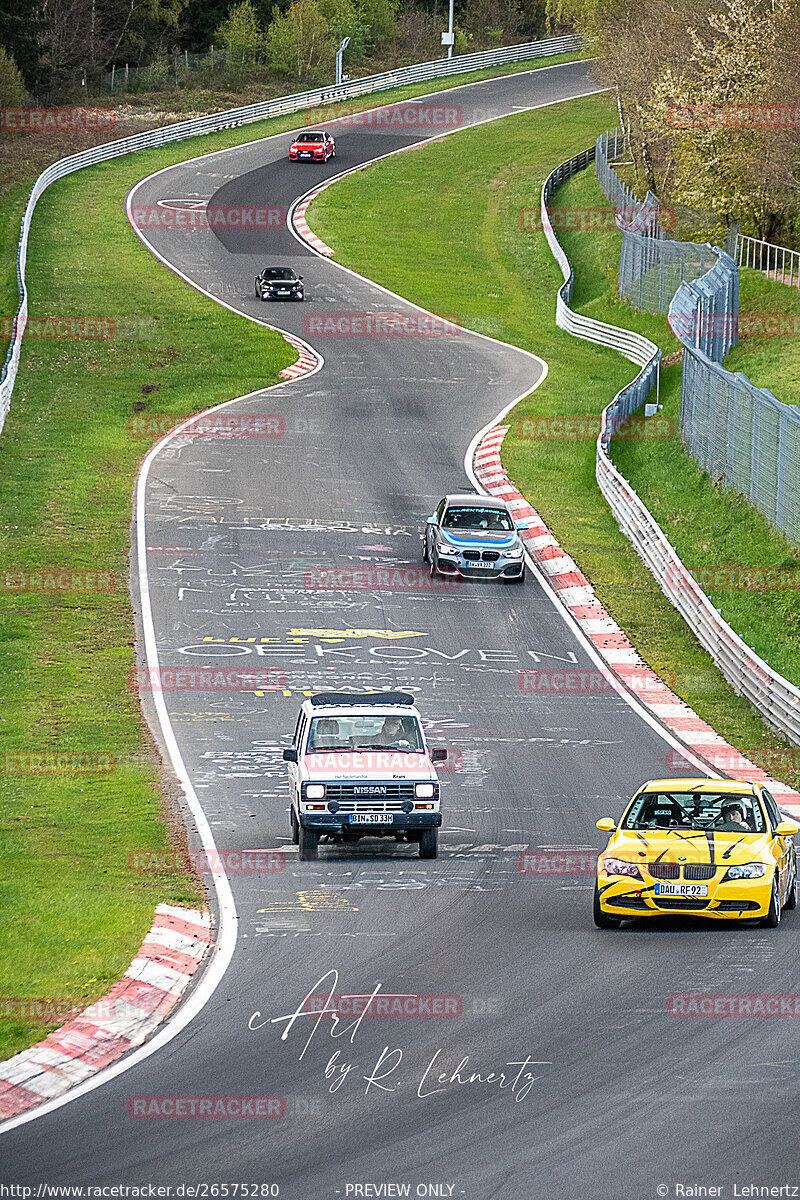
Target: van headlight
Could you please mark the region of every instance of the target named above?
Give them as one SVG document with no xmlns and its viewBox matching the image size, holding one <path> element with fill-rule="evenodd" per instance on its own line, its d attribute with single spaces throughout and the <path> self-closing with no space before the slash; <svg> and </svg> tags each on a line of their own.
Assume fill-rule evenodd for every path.
<svg viewBox="0 0 800 1200">
<path fill-rule="evenodd" d="M 433 797 L 435 792 L 434 783 L 417 783 L 415 786 L 415 797 L 418 799 L 429 799 Z"/>
<path fill-rule="evenodd" d="M 326 792 L 326 788 L 324 784 L 315 783 L 306 785 L 305 799 L 309 800 L 313 800 L 324 799 Z"/>
</svg>

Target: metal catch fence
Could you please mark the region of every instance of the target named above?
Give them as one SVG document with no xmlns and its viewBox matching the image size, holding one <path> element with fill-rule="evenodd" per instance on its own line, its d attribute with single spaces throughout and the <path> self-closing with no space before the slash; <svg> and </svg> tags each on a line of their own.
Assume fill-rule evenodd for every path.
<svg viewBox="0 0 800 1200">
<path fill-rule="evenodd" d="M 644 200 L 640 200 L 618 176 L 613 163 L 627 149 L 623 135 L 619 129 L 605 132 L 597 138 L 595 163 L 598 181 L 617 211 L 617 224 L 623 234 L 619 273 L 619 291 L 638 311 L 665 312 L 680 283 L 699 278 L 717 262 L 717 252 L 711 247 L 688 242 L 678 242 L 667 238 L 667 230 L 674 226 L 674 212 L 664 206 L 652 192 L 648 192 Z"/>
</svg>

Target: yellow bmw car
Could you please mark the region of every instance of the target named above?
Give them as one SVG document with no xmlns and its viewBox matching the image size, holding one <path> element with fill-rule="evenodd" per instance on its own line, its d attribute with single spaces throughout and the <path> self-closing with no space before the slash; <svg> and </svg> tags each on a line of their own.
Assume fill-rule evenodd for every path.
<svg viewBox="0 0 800 1200">
<path fill-rule="evenodd" d="M 612 835 L 598 858 L 593 920 L 600 929 L 616 928 L 623 919 L 649 916 L 693 914 L 713 918 L 756 920 L 768 928 L 779 925 L 782 910 L 796 908 L 798 895 L 797 860 L 792 836 L 800 830 L 800 826 L 782 816 L 772 795 L 761 785 L 742 781 L 682 778 L 648 781 L 636 793 L 619 823 L 609 816 L 597 820 L 597 828 Z"/>
</svg>

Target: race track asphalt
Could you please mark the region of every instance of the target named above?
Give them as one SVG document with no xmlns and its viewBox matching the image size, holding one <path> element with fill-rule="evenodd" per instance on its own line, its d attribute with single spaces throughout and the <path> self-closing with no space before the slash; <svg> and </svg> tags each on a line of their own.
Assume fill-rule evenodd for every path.
<svg viewBox="0 0 800 1200">
<path fill-rule="evenodd" d="M 641 1200 L 678 1183 L 735 1186 L 797 1183 L 797 1033 L 792 1020 L 678 1019 L 667 1016 L 667 997 L 683 993 L 789 993 L 795 990 L 799 920 L 791 913 L 777 930 L 670 920 L 603 933 L 591 925 L 592 874 L 521 874 L 517 857 L 526 850 L 590 852 L 604 844 L 593 822 L 618 810 L 644 779 L 672 773 L 669 742 L 614 691 L 531 693 L 519 689 L 520 670 L 597 670 L 586 649 L 533 576 L 521 587 L 474 582 L 435 592 L 425 585 L 394 591 L 318 588 L 319 570 L 419 566 L 421 525 L 443 493 L 469 488 L 462 461 L 474 434 L 540 377 L 535 358 L 463 331 L 454 337 L 308 337 L 326 360 L 321 372 L 238 402 L 229 412 L 280 416 L 282 436 L 173 439 L 153 461 L 147 495 L 147 544 L 153 608 L 162 666 L 271 670 L 285 686 L 276 692 L 168 693 L 172 726 L 220 848 L 285 848 L 285 871 L 231 873 L 240 931 L 232 964 L 201 1014 L 163 1049 L 103 1086 L 0 1137 L 4 1180 L 32 1184 L 276 1184 L 286 1200 L 404 1193 L 355 1191 L 357 1185 L 410 1184 L 409 1194 L 496 1200 Z M 444 821 L 438 860 L 421 863 L 413 846 L 387 841 L 321 847 L 318 862 L 299 864 L 290 841 L 282 749 L 290 739 L 303 692 L 335 687 L 414 690 L 434 744 L 448 746 L 459 769 L 442 772 Z M 193 282 L 241 312 L 304 336 L 304 319 L 314 315 L 414 310 L 303 248 L 284 228 L 256 233 L 164 231 L 148 235 L 156 251 Z M 141 184 L 134 201 L 288 206 L 315 181 L 419 139 L 346 126 L 336 130 L 339 153 L 327 166 L 288 164 L 288 134 L 170 168 Z M 450 997 L 454 1016 L 371 1017 L 336 1040 L 329 1025 L 259 1023 L 291 1013 L 334 970 L 336 991 Z M 595 90 L 582 63 L 447 91 L 446 103 L 462 107 L 464 124 Z M 137 1119 L 127 1114 L 133 1096 L 201 1095 L 283 1096 L 286 1115 L 274 1120 Z M 255 270 L 269 261 L 293 265 L 306 277 L 304 305 L 263 305 L 252 297 Z"/>
</svg>

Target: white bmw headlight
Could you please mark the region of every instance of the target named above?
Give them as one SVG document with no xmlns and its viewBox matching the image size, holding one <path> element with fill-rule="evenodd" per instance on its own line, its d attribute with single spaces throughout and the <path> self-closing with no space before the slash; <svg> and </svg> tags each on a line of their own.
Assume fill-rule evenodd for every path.
<svg viewBox="0 0 800 1200">
<path fill-rule="evenodd" d="M 749 878 L 758 878 L 763 877 L 766 871 L 765 864 L 753 862 L 729 867 L 723 879 L 723 882 L 730 880 Z"/>
<path fill-rule="evenodd" d="M 636 864 L 632 862 L 611 857 L 607 858 L 600 860 L 600 865 L 607 875 L 624 875 L 636 878 L 642 878 Z"/>
<path fill-rule="evenodd" d="M 522 546 L 518 546 L 516 547 L 512 547 L 505 552 L 506 556 L 510 558 L 519 558 L 523 556 L 524 550 Z"/>
</svg>

